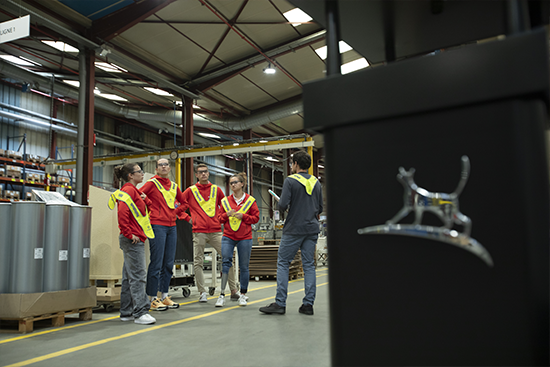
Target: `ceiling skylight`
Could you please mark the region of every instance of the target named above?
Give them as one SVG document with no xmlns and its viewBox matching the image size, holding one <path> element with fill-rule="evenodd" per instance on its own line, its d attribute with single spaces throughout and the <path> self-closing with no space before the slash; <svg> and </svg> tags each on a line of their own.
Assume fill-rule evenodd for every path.
<svg viewBox="0 0 550 367">
<path fill-rule="evenodd" d="M 23 57 L 18 57 L 11 55 L 0 55 L 0 59 L 1 58 L 12 63 L 22 66 L 40 66 L 40 64 Z"/>
<path fill-rule="evenodd" d="M 170 93 L 161 89 L 149 87 L 145 87 L 143 88 L 150 92 L 158 95 L 165 96 L 172 96 L 174 95 Z"/>
<path fill-rule="evenodd" d="M 315 51 L 319 56 L 321 59 L 325 60 L 327 56 L 327 46 L 323 46 L 315 50 Z M 343 41 L 339 41 L 339 49 L 340 53 L 344 53 L 351 50 L 353 48 Z"/>
<path fill-rule="evenodd" d="M 369 66 L 369 64 L 365 58 L 362 58 L 357 60 L 341 65 L 341 72 L 342 74 L 346 74 L 365 68 Z"/>
<path fill-rule="evenodd" d="M 126 72 L 128 71 L 124 69 L 119 66 L 113 64 L 102 62 L 95 62 L 95 67 L 110 72 Z"/>
<path fill-rule="evenodd" d="M 79 51 L 78 49 L 66 43 L 59 41 L 42 40 L 41 42 L 61 51 L 66 52 L 78 53 Z"/>
<path fill-rule="evenodd" d="M 297 24 L 293 24 L 294 28 L 300 25 L 304 22 L 308 22 L 312 20 L 312 18 L 307 14 L 300 9 L 296 8 L 291 10 L 284 13 L 283 12 L 283 16 L 290 22 L 294 22 L 292 23 L 298 22 Z"/>
</svg>

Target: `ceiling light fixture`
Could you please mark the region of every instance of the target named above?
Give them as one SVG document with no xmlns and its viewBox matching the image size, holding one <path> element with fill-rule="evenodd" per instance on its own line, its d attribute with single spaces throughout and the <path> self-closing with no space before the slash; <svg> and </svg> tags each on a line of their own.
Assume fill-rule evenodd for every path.
<svg viewBox="0 0 550 367">
<path fill-rule="evenodd" d="M 161 89 L 149 87 L 144 87 L 144 89 L 152 93 L 163 96 L 172 96 L 174 95 L 170 93 Z"/>
<path fill-rule="evenodd" d="M 277 71 L 276 70 L 272 65 L 271 63 L 268 63 L 268 67 L 262 70 L 266 74 L 273 74 Z"/>
<path fill-rule="evenodd" d="M 200 132 L 197 134 L 200 135 L 204 137 L 211 138 L 222 139 L 217 135 L 208 133 L 204 133 Z"/>
<path fill-rule="evenodd" d="M 95 62 L 95 67 L 110 72 L 126 72 L 128 71 L 124 69 L 117 65 L 103 62 Z"/>
<path fill-rule="evenodd" d="M 50 46 L 60 51 L 67 52 L 78 53 L 79 51 L 78 49 L 66 43 L 59 41 L 42 40 L 41 42 Z"/>
</svg>

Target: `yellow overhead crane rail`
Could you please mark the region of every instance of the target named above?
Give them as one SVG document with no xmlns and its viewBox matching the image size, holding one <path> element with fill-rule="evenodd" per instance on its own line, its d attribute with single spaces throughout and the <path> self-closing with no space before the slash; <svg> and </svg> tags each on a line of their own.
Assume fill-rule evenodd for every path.
<svg viewBox="0 0 550 367">
<path fill-rule="evenodd" d="M 149 161 L 155 161 L 162 158 L 173 160 L 170 155 L 176 151 L 179 159 L 191 158 L 205 156 L 254 152 L 265 151 L 270 151 L 295 148 L 307 148 L 308 152 L 311 156 L 314 143 L 313 139 L 309 136 L 299 138 L 272 140 L 261 142 L 244 142 L 237 145 L 219 145 L 199 148 L 179 149 L 176 147 L 172 150 L 163 149 L 162 151 L 145 151 L 142 153 L 129 153 L 125 156 L 120 155 L 99 157 L 94 158 L 93 162 L 93 166 L 108 166 L 129 163 Z M 68 160 L 66 161 L 56 161 L 47 164 L 51 171 L 76 168 L 76 160 Z"/>
</svg>

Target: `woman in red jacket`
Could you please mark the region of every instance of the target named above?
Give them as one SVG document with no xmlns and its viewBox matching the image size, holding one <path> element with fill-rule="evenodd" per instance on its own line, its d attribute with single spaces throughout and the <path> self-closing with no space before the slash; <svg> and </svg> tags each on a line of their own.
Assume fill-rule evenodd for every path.
<svg viewBox="0 0 550 367">
<path fill-rule="evenodd" d="M 229 181 L 233 194 L 222 199 L 222 209 L 218 214 L 218 221 L 224 225 L 224 233 L 222 239 L 222 257 L 223 259 L 221 293 L 216 303 L 216 307 L 222 307 L 225 303 L 225 296 L 224 291 L 227 283 L 229 271 L 233 264 L 233 258 L 234 248 L 237 247 L 240 271 L 240 290 L 239 305 L 246 306 L 248 298 L 246 295 L 249 281 L 249 265 L 252 243 L 252 237 L 251 224 L 256 224 L 259 220 L 259 211 L 254 198 L 243 191 L 246 186 L 246 176 L 243 172 L 238 174 L 231 176 Z"/>
<path fill-rule="evenodd" d="M 114 182 L 115 187 L 119 187 L 119 180 L 126 182 L 122 188 L 111 195 L 109 206 L 112 210 L 118 201 L 118 223 L 120 231 L 119 243 L 124 255 L 124 260 L 121 292 L 120 321 L 133 321 L 137 324 L 151 324 L 157 321 L 149 314 L 150 302 L 145 292 L 146 278 L 146 271 L 144 243 L 147 237 L 155 237 L 150 224 L 146 206 L 151 201 L 135 186 L 143 181 L 144 173 L 140 166 L 133 163 L 129 163 L 122 166 L 117 166 L 114 170 L 115 177 Z"/>
</svg>

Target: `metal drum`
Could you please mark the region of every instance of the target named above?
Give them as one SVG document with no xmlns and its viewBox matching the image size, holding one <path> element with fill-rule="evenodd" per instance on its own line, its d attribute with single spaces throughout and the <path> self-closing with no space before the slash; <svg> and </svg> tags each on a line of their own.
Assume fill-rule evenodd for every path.
<svg viewBox="0 0 550 367">
<path fill-rule="evenodd" d="M 11 252 L 12 242 L 11 236 L 12 230 L 12 212 L 11 214 L 12 207 L 11 203 L 0 203 L 0 280 L 0 293 L 8 293 L 10 289 Z"/>
<path fill-rule="evenodd" d="M 92 207 L 87 206 L 73 206 L 70 210 L 69 250 L 68 275 L 68 289 L 77 289 L 89 287 L 90 248 L 91 222 Z"/>
<path fill-rule="evenodd" d="M 44 259 L 43 282 L 43 291 L 47 292 L 64 290 L 68 290 L 68 254 L 70 206 L 58 204 L 46 204 L 45 222 Z"/>
<path fill-rule="evenodd" d="M 45 203 L 37 202 L 16 201 L 12 203 L 12 254 L 10 289 L 10 293 L 35 293 L 42 292 L 43 252 L 44 235 Z"/>
</svg>

